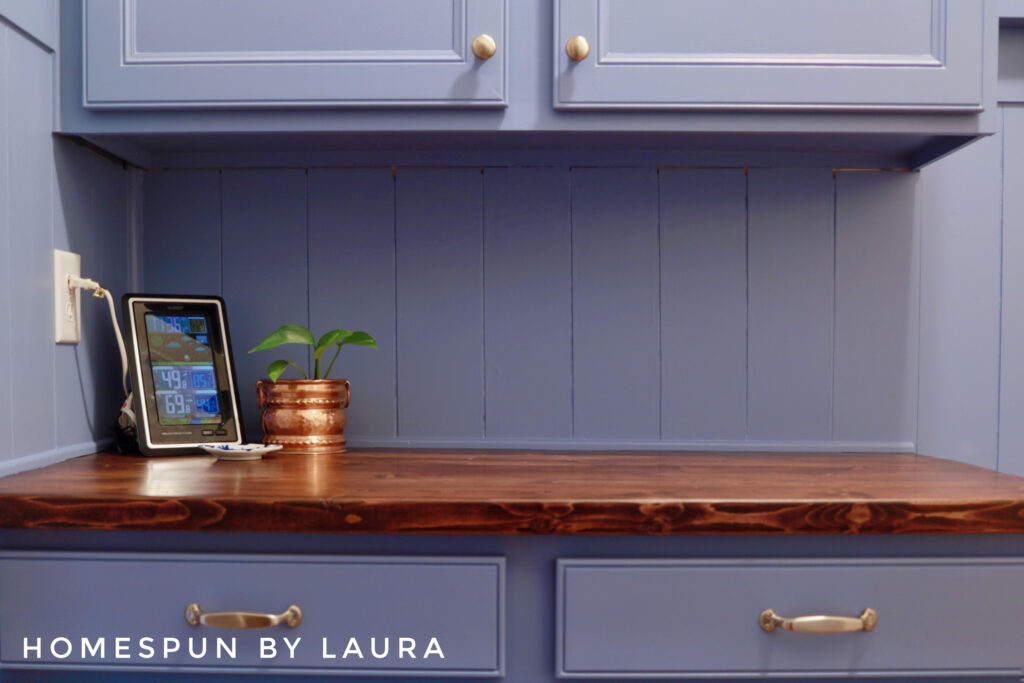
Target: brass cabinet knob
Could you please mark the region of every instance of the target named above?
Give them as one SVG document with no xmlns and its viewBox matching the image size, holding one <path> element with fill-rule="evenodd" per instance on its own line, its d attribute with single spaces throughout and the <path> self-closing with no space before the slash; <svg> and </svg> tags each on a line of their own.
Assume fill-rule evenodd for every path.
<svg viewBox="0 0 1024 683">
<path fill-rule="evenodd" d="M 480 60 L 486 60 L 493 56 L 496 52 L 497 46 L 494 38 L 487 34 L 479 34 L 473 41 L 471 46 L 473 54 Z"/>
<path fill-rule="evenodd" d="M 282 614 L 271 614 L 235 611 L 227 612 L 204 612 L 197 603 L 191 603 L 186 609 L 185 615 L 188 623 L 194 626 L 202 625 L 219 628 L 240 629 L 248 629 L 272 627 L 283 623 L 293 628 L 299 625 L 302 620 L 302 613 L 299 607 L 291 604 Z"/>
<path fill-rule="evenodd" d="M 762 629 L 769 632 L 778 627 L 787 630 L 804 633 L 825 634 L 845 633 L 859 631 L 871 631 L 877 623 L 877 613 L 871 608 L 866 608 L 859 617 L 848 617 L 821 615 L 794 617 L 790 619 L 784 618 L 778 615 L 771 609 L 763 610 L 759 616 L 759 623 Z"/>
<path fill-rule="evenodd" d="M 566 43 L 565 48 L 567 56 L 572 60 L 578 62 L 586 59 L 590 52 L 590 45 L 586 38 L 580 35 L 578 35 L 569 39 Z"/>
</svg>

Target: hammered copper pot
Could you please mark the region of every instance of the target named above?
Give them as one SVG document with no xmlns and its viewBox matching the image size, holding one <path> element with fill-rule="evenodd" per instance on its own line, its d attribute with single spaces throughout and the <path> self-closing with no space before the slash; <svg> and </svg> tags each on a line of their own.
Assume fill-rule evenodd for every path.
<svg viewBox="0 0 1024 683">
<path fill-rule="evenodd" d="M 279 444 L 283 446 L 281 453 L 346 453 L 346 439 L 344 435 L 346 416 L 345 409 L 350 403 L 350 382 L 345 379 L 280 379 L 275 382 L 267 379 L 257 381 L 258 406 L 262 411 L 261 423 L 266 444 Z"/>
</svg>

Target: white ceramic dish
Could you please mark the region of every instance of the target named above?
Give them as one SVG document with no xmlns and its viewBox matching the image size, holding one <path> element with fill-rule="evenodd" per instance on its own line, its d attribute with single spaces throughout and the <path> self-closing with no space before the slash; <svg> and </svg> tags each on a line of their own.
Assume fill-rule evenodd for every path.
<svg viewBox="0 0 1024 683">
<path fill-rule="evenodd" d="M 242 460 L 260 460 L 264 454 L 279 450 L 283 447 L 278 444 L 261 444 L 257 443 L 243 444 L 208 443 L 198 445 L 209 454 L 215 455 L 221 460 L 237 461 Z"/>
</svg>

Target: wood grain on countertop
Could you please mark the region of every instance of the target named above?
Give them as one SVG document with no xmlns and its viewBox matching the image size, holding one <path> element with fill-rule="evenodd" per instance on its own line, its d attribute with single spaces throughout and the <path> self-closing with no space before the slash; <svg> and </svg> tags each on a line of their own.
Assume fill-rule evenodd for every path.
<svg viewBox="0 0 1024 683">
<path fill-rule="evenodd" d="M 210 456 L 151 458 L 96 454 L 0 479 L 0 528 L 137 529 L 302 532 L 558 534 L 1024 533 L 1024 479 L 956 462 L 910 454 L 709 453 L 478 451 L 450 450 L 365 450 L 336 456 L 270 456 L 255 462 L 221 462 Z"/>
</svg>

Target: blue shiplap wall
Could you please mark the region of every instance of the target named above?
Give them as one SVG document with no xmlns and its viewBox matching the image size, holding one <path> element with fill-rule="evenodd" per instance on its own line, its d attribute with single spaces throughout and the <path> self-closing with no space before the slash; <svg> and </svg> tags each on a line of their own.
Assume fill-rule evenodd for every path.
<svg viewBox="0 0 1024 683">
<path fill-rule="evenodd" d="M 826 169 L 684 169 L 648 167 L 566 167 L 272 169 L 151 171 L 144 180 L 143 276 L 146 291 L 223 294 L 227 301 L 250 438 L 259 438 L 253 386 L 273 356 L 243 353 L 281 323 L 310 323 L 316 334 L 338 325 L 373 332 L 382 349 L 345 348 L 338 367 L 354 383 L 348 435 L 354 445 L 599 446 L 851 449 L 912 449 L 916 439 L 919 270 L 918 174 L 841 172 Z M 173 255 L 189 245 L 205 245 L 200 262 L 185 265 Z"/>
<path fill-rule="evenodd" d="M 1019 103 L 1003 106 L 1004 121 L 1002 154 L 1003 184 L 1001 263 L 1002 282 L 1000 301 L 1001 305 L 999 399 L 998 465 L 1000 470 L 1024 476 L 1024 191 L 1024 107 Z"/>
<path fill-rule="evenodd" d="M 96 299 L 83 298 L 83 341 L 77 346 L 56 346 L 53 340 L 52 248 L 70 249 L 83 255 L 83 272 L 119 293 L 127 288 L 129 272 L 128 236 L 129 174 L 122 165 L 52 136 L 56 8 L 55 2 L 0 2 L 0 322 L 0 475 L 95 451 L 109 436 L 109 428 L 120 404 L 120 368 L 106 307 Z"/>
</svg>

